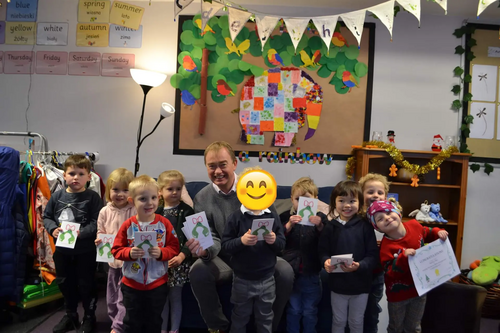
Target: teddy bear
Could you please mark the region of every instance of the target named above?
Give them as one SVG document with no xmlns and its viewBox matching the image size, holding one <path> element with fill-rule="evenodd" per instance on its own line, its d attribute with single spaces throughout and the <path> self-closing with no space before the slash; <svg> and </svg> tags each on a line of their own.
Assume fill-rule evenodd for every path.
<svg viewBox="0 0 500 333">
<path fill-rule="evenodd" d="M 495 282 L 498 278 L 500 271 L 500 256 L 485 256 L 482 260 L 478 267 L 472 271 L 472 280 L 478 285 L 489 285 Z"/>
<path fill-rule="evenodd" d="M 420 209 L 417 209 L 408 214 L 411 217 L 415 216 L 415 219 L 419 221 L 426 222 L 435 222 L 436 220 L 432 218 L 429 214 L 431 206 L 427 202 L 423 203 L 422 202 Z"/>
<path fill-rule="evenodd" d="M 430 208 L 429 216 L 435 220 L 437 222 L 447 223 L 448 222 L 447 220 L 443 218 L 442 214 L 440 212 L 440 205 L 438 202 L 437 204 L 431 203 Z"/>
</svg>

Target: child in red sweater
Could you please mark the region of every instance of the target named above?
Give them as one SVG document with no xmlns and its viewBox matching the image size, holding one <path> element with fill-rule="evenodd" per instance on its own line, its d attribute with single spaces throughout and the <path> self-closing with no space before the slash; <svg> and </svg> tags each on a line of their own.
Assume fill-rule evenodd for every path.
<svg viewBox="0 0 500 333">
<path fill-rule="evenodd" d="M 373 225 L 375 229 L 385 234 L 380 245 L 380 260 L 385 272 L 385 278 L 386 292 L 388 304 L 389 320 L 388 333 L 420 332 L 420 322 L 424 312 L 426 299 L 425 295 L 419 297 L 413 281 L 408 262 L 408 257 L 415 255 L 417 249 L 423 246 L 425 242 L 431 242 L 437 239 L 446 240 L 448 233 L 444 230 L 422 226 L 417 220 L 412 220 L 402 223 L 401 211 L 394 202 L 385 201 L 374 201 L 367 210 L 367 217 Z"/>
<path fill-rule="evenodd" d="M 179 251 L 179 244 L 176 233 L 169 220 L 155 213 L 158 207 L 158 200 L 159 189 L 155 180 L 147 175 L 142 175 L 132 181 L 129 185 L 129 201 L 133 202 L 138 214 L 130 218 L 122 224 L 116 236 L 112 251 L 115 258 L 125 262 L 122 269 L 123 278 L 121 287 L 126 314 L 123 321 L 124 333 L 153 332 L 160 332 L 162 321 L 161 315 L 168 293 L 167 261 L 177 255 Z M 158 246 L 151 247 L 147 250 L 151 258 L 142 258 L 146 252 L 138 247 L 134 247 L 134 234 L 139 231 L 156 231 Z"/>
</svg>

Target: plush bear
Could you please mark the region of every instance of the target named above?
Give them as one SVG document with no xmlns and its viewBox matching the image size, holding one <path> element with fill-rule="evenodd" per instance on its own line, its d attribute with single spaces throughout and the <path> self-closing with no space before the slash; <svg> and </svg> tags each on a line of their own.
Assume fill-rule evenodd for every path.
<svg viewBox="0 0 500 333">
<path fill-rule="evenodd" d="M 420 209 L 417 209 L 411 212 L 409 215 L 411 217 L 415 216 L 415 219 L 419 221 L 426 222 L 435 222 L 436 220 L 429 216 L 430 209 L 430 205 L 426 203 L 422 203 Z"/>
<path fill-rule="evenodd" d="M 483 258 L 478 268 L 474 269 L 472 272 L 472 279 L 476 284 L 481 285 L 489 285 L 495 282 L 498 278 L 500 271 L 500 256 L 488 256 Z"/>
<path fill-rule="evenodd" d="M 442 215 L 440 212 L 440 205 L 439 203 L 435 204 L 431 203 L 430 208 L 429 216 L 432 218 L 437 222 L 447 223 L 448 221 L 442 217 Z"/>
</svg>

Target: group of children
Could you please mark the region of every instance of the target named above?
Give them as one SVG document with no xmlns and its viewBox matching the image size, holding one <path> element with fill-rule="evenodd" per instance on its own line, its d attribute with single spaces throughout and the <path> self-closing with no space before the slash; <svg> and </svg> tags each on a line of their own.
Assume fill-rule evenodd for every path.
<svg viewBox="0 0 500 333">
<path fill-rule="evenodd" d="M 447 237 L 447 231 L 423 226 L 414 220 L 403 223 L 401 209 L 395 201 L 386 201 L 390 185 L 384 175 L 368 174 L 358 181 L 342 181 L 335 186 L 330 198 L 329 211 L 308 217 L 313 226 L 299 224 L 302 218 L 297 212 L 299 197 L 318 198 L 318 189 L 310 178 L 301 178 L 293 184 L 291 193 L 292 209 L 278 216 L 273 207 L 260 211 L 253 211 L 243 206 L 229 217 L 222 238 L 222 247 L 230 256 L 234 275 L 231 299 L 233 307 L 231 332 L 242 333 L 253 311 L 259 332 L 271 332 L 273 315 L 272 306 L 275 296 L 274 267 L 277 254 L 289 262 L 295 274 L 295 280 L 287 311 L 287 332 L 316 332 L 318 305 L 323 293 L 319 274 L 323 268 L 329 273 L 337 267 L 329 260 L 333 255 L 352 254 L 352 265 L 339 265 L 344 273 L 329 274 L 328 281 L 333 312 L 332 332 L 344 332 L 347 323 L 351 333 L 377 331 L 379 307 L 385 277 L 389 316 L 389 332 L 418 332 L 425 304 L 425 296 L 419 297 L 414 286 L 407 260 L 426 242 Z M 111 333 L 136 332 L 167 332 L 170 314 L 170 332 L 179 332 L 182 307 L 181 298 L 182 286 L 187 282 L 192 258 L 181 229 L 186 216 L 194 214 L 194 210 L 180 199 L 185 180 L 179 171 L 164 171 L 156 180 L 145 175 L 134 178 L 131 172 L 123 168 L 113 171 L 108 178 L 106 190 L 107 205 L 103 208 L 99 196 L 84 187 L 90 177 L 90 164 L 84 155 L 72 155 L 65 162 L 63 174 L 68 187 L 52 195 L 44 214 L 45 229 L 57 239 L 62 221 L 81 223 L 78 240 L 74 249 L 57 248 L 54 254 L 58 282 L 66 303 L 66 314 L 54 328 L 53 333 L 61 333 L 76 329 L 81 333 L 88 333 L 94 329 L 96 289 L 94 281 L 96 246 L 100 244 L 99 234 L 116 234 L 111 252 L 115 259 L 109 266 L 107 293 L 108 314 L 112 320 Z M 249 232 L 253 218 L 274 218 L 273 230 L 260 241 Z M 149 258 L 144 258 L 145 251 L 134 245 L 134 233 L 140 231 L 155 231 L 158 245 L 148 249 Z M 79 322 L 76 310 L 79 296 L 85 311 L 83 322 Z M 384 234 L 379 250 L 373 228 Z M 69 207 L 74 213 L 70 219 L 64 213 Z"/>
</svg>

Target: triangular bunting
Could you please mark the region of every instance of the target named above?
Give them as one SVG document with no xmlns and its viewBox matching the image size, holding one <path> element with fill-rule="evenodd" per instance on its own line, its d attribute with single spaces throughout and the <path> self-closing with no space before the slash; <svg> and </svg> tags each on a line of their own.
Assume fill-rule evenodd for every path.
<svg viewBox="0 0 500 333">
<path fill-rule="evenodd" d="M 348 28 L 358 41 L 358 47 L 359 49 L 363 30 L 366 11 L 365 9 L 361 10 L 339 15 Z"/>
<path fill-rule="evenodd" d="M 262 51 L 264 47 L 264 46 L 267 41 L 269 36 L 273 32 L 280 17 L 272 16 L 260 15 L 256 15 L 255 20 L 256 20 L 257 30 L 258 35 L 261 41 L 262 47 Z"/>
<path fill-rule="evenodd" d="M 420 12 L 421 14 L 420 0 L 397 0 L 397 1 L 404 9 L 412 14 L 416 17 L 418 21 L 420 27 Z"/>
<path fill-rule="evenodd" d="M 207 23 L 209 19 L 215 15 L 218 11 L 224 7 L 226 6 L 222 4 L 214 1 L 210 3 L 202 0 L 201 3 L 201 14 L 202 24 L 201 31 L 203 32 Z"/>
<path fill-rule="evenodd" d="M 252 14 L 246 11 L 244 11 L 230 7 L 228 7 L 228 11 L 229 29 L 231 37 L 231 40 L 234 42 L 235 39 L 241 30 L 245 25 Z"/>
<path fill-rule="evenodd" d="M 178 16 L 181 11 L 191 4 L 194 0 L 177 0 L 175 1 L 174 2 L 174 19 Z"/>
<path fill-rule="evenodd" d="M 288 19 L 284 19 L 286 27 L 291 39 L 295 49 L 296 49 L 310 20 L 310 18 L 286 18 Z"/>
<path fill-rule="evenodd" d="M 497 0 L 479 0 L 477 15 L 477 18 L 479 18 L 479 15 L 491 4 Z"/>
<path fill-rule="evenodd" d="M 384 3 L 368 8 L 366 10 L 371 12 L 378 17 L 378 18 L 386 27 L 389 31 L 391 36 L 391 42 L 392 40 L 392 33 L 394 18 L 394 6 L 395 0 L 391 0 Z"/>
<path fill-rule="evenodd" d="M 444 10 L 445 11 L 445 15 L 447 15 L 447 0 L 434 0 L 434 2 L 438 3 Z"/>
<path fill-rule="evenodd" d="M 338 19 L 338 14 L 333 16 L 324 16 L 320 17 L 312 18 L 314 24 L 320 36 L 326 45 L 328 53 L 331 42 L 336 26 Z"/>
</svg>

